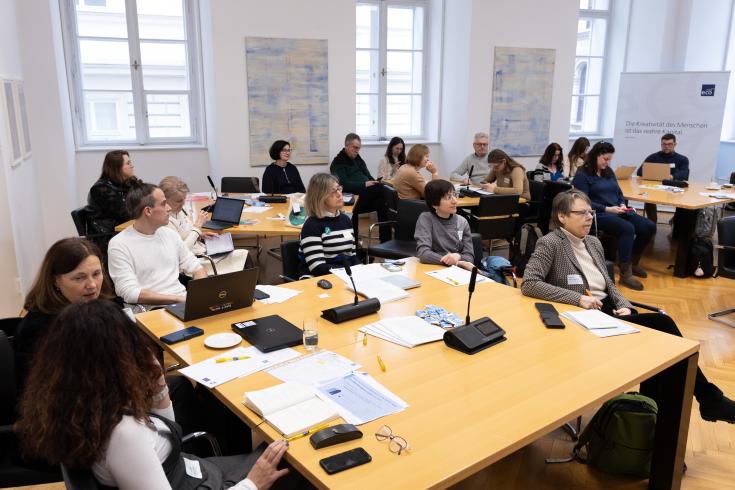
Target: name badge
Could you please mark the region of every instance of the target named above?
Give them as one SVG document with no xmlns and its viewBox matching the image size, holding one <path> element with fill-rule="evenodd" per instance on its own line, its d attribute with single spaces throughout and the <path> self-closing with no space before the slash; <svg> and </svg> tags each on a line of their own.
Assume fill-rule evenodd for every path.
<svg viewBox="0 0 735 490">
<path fill-rule="evenodd" d="M 676 165 L 674 164 L 676 163 L 671 163 L 670 166 L 670 168 L 674 169 Z"/>
<path fill-rule="evenodd" d="M 568 285 L 583 285 L 584 283 L 582 278 L 581 275 L 577 274 L 571 274 L 567 275 Z"/>
<path fill-rule="evenodd" d="M 503 182 L 506 184 L 510 184 L 510 179 L 506 177 L 504 179 L 503 177 Z"/>
<path fill-rule="evenodd" d="M 195 460 L 191 460 L 186 458 L 183 458 L 185 466 L 185 471 L 188 476 L 199 479 L 202 479 L 202 473 L 200 467 L 199 461 Z"/>
<path fill-rule="evenodd" d="M 458 238 L 461 243 L 463 236 L 463 230 L 458 230 Z"/>
</svg>

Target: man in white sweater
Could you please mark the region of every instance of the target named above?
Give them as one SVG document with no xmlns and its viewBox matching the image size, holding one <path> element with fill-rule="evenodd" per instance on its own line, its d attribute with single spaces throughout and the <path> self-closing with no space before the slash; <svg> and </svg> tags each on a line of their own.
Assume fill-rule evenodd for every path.
<svg viewBox="0 0 735 490">
<path fill-rule="evenodd" d="M 184 302 L 186 297 L 186 289 L 178 280 L 180 270 L 188 274 L 195 280 L 208 276 L 198 260 L 174 231 L 167 228 L 170 207 L 162 190 L 153 184 L 144 184 L 129 191 L 126 202 L 129 211 L 134 220 L 133 224 L 117 235 L 110 241 L 108 249 L 108 261 L 110 276 L 114 282 L 116 292 L 127 304 L 152 304 L 157 305 Z"/>
</svg>

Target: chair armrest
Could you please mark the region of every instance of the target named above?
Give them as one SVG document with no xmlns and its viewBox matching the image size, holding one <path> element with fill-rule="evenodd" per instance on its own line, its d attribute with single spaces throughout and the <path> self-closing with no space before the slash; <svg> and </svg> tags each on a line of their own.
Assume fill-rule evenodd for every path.
<svg viewBox="0 0 735 490">
<path fill-rule="evenodd" d="M 728 250 L 735 251 L 735 246 L 731 245 L 724 245 L 716 244 L 712 246 L 715 247 L 713 248 L 724 250 Z"/>
<path fill-rule="evenodd" d="M 13 429 L 13 425 L 9 425 L 0 425 L 0 436 L 11 436 L 15 437 L 15 433 Z"/>
<path fill-rule="evenodd" d="M 656 307 L 633 301 L 629 301 L 634 307 L 643 309 L 662 314 L 666 314 L 663 310 L 657 307 Z"/>
<path fill-rule="evenodd" d="M 206 254 L 200 254 L 195 256 L 199 258 L 203 258 L 208 259 L 212 267 L 214 275 L 217 276 L 218 274 L 214 260 L 208 255 Z"/>
<path fill-rule="evenodd" d="M 283 279 L 286 282 L 295 282 L 304 279 L 308 279 L 314 277 L 313 275 L 307 275 L 309 274 L 302 275 L 297 279 L 291 278 L 291 277 L 280 274 L 279 273 L 279 278 Z"/>
<path fill-rule="evenodd" d="M 214 456 L 221 456 L 221 450 L 217 440 L 214 436 L 206 432 L 200 432 L 195 432 L 185 435 L 182 439 L 182 445 L 199 439 L 203 439 L 209 442 L 211 448 Z"/>
</svg>

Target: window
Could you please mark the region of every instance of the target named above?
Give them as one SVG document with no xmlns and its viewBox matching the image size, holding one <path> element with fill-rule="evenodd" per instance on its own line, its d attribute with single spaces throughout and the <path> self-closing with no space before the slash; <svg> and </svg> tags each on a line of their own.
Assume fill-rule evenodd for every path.
<svg viewBox="0 0 735 490">
<path fill-rule="evenodd" d="M 571 110 L 570 133 L 594 134 L 599 132 L 600 124 L 600 102 L 603 89 L 603 77 L 607 34 L 610 16 L 611 0 L 580 0 L 575 67 Z"/>
<path fill-rule="evenodd" d="M 381 0 L 369 2 L 358 2 L 356 10 L 356 132 L 366 139 L 384 140 L 394 136 L 413 138 L 424 138 L 426 109 L 425 96 L 425 69 L 427 57 L 426 46 L 427 6 L 424 1 L 403 1 Z"/>
<path fill-rule="evenodd" d="M 62 0 L 65 45 L 76 136 L 78 146 L 100 146 L 201 144 L 203 127 L 200 85 L 198 24 L 196 0 Z"/>
</svg>

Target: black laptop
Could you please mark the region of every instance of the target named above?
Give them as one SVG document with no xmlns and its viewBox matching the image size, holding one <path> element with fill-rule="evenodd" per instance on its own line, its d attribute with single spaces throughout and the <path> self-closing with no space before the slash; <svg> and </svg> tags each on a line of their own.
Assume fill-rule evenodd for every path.
<svg viewBox="0 0 735 490">
<path fill-rule="evenodd" d="M 254 298 L 254 293 L 258 275 L 258 268 L 252 268 L 230 273 L 189 281 L 187 288 L 187 295 L 186 302 L 169 305 L 164 307 L 167 311 L 183 321 L 189 321 L 251 306 Z"/>
<path fill-rule="evenodd" d="M 262 352 L 269 352 L 292 346 L 300 345 L 302 342 L 303 331 L 278 315 L 272 315 L 232 324 L 232 330 L 239 334 L 252 345 L 259 349 Z"/>
<path fill-rule="evenodd" d="M 243 208 L 245 203 L 244 200 L 224 197 L 218 197 L 213 206 L 212 215 L 212 219 L 203 224 L 203 228 L 218 230 L 222 230 L 239 225 Z"/>
</svg>

